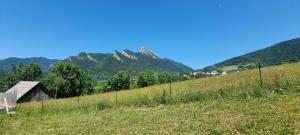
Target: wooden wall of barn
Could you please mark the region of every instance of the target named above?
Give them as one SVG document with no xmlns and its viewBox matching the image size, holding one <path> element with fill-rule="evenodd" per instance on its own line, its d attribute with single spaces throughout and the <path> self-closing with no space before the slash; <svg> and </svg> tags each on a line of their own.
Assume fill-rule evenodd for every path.
<svg viewBox="0 0 300 135">
<path fill-rule="evenodd" d="M 52 98 L 51 94 L 48 92 L 47 87 L 46 89 L 43 85 L 39 84 L 38 84 L 21 98 L 18 101 L 18 103 L 28 102 L 35 101 L 48 100 Z"/>
</svg>

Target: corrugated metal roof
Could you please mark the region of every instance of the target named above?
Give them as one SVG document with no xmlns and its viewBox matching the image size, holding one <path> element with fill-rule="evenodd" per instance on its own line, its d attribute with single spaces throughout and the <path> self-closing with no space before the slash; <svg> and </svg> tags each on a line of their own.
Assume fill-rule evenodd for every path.
<svg viewBox="0 0 300 135">
<path fill-rule="evenodd" d="M 29 91 L 37 85 L 39 84 L 39 82 L 29 81 L 21 81 L 18 83 L 6 92 L 5 93 L 13 92 L 16 91 L 17 93 L 17 100 L 18 100 L 23 96 Z"/>
</svg>

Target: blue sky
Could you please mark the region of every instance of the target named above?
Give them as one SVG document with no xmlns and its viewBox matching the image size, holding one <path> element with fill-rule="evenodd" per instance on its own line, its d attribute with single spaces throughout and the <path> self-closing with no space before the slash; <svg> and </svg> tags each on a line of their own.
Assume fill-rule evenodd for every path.
<svg viewBox="0 0 300 135">
<path fill-rule="evenodd" d="M 222 61 L 235 56 L 266 47 L 278 42 L 298 37 L 300 37 L 300 0 L 0 0 L 0 59 L 11 57 L 34 57 L 39 56 L 53 58 L 63 59 L 68 56 L 77 54 L 80 52 L 100 52 L 107 53 L 116 50 L 130 49 L 137 52 L 142 45 L 153 50 L 162 57 L 166 57 L 183 63 L 196 69 Z"/>
</svg>

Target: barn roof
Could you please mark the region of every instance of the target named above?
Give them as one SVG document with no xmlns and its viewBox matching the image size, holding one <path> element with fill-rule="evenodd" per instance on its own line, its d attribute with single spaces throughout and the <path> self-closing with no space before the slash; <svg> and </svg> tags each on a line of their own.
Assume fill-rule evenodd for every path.
<svg viewBox="0 0 300 135">
<path fill-rule="evenodd" d="M 7 91 L 6 93 L 13 92 L 15 92 L 16 90 L 17 94 L 17 100 L 18 100 L 33 88 L 41 82 L 27 81 L 21 81 Z"/>
</svg>

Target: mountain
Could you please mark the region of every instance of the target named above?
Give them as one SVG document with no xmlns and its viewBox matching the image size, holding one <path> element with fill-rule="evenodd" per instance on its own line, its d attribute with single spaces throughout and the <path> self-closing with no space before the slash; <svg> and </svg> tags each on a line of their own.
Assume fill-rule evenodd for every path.
<svg viewBox="0 0 300 135">
<path fill-rule="evenodd" d="M 47 70 L 51 67 L 50 66 L 58 62 L 60 60 L 53 59 L 49 59 L 41 57 L 33 57 L 31 58 L 9 58 L 1 60 L 0 61 L 0 70 L 5 71 L 6 71 L 6 72 L 11 70 L 12 69 L 12 65 L 27 64 L 35 63 L 40 65 L 42 69 L 43 72 L 49 71 Z"/>
<path fill-rule="evenodd" d="M 106 78 L 120 70 L 126 70 L 130 69 L 137 72 L 144 70 L 163 71 L 179 73 L 185 73 L 194 71 L 193 69 L 180 63 L 171 60 L 166 58 L 160 58 L 157 54 L 150 50 L 145 48 L 141 48 L 140 52 L 134 52 L 129 50 L 125 50 L 121 52 L 115 51 L 109 54 L 101 53 L 81 53 L 76 56 L 69 56 L 66 60 L 78 65 L 83 69 L 89 71 L 94 77 L 102 79 Z M 42 58 L 44 57 L 34 57 L 32 58 L 9 58 L 0 60 L 0 70 L 7 72 L 12 69 L 11 65 L 28 64 L 34 63 L 39 64 L 44 72 L 48 71 L 49 68 L 54 64 L 61 60 Z"/>
<path fill-rule="evenodd" d="M 244 68 L 251 67 L 255 67 L 255 63 L 260 62 L 262 66 L 266 66 L 275 65 L 286 63 L 296 62 L 300 60 L 300 38 L 295 38 L 297 39 L 294 39 L 278 43 L 272 46 L 256 51 L 240 56 L 227 60 L 205 68 L 203 69 L 221 69 L 225 67 L 231 67 L 231 69 Z"/>
<path fill-rule="evenodd" d="M 72 56 L 66 59 L 67 60 L 80 66 L 80 67 L 89 71 L 93 74 L 97 74 L 99 78 L 105 78 L 114 73 L 120 70 L 126 70 L 130 69 L 138 72 L 143 70 L 164 71 L 170 72 L 183 73 L 192 72 L 193 69 L 183 64 L 164 58 L 160 58 L 157 54 L 150 50 L 145 48 L 141 48 L 140 52 L 134 52 L 129 50 L 125 50 L 121 52 L 115 51 L 112 53 L 104 54 L 106 53 L 81 53 L 76 56 Z"/>
</svg>

